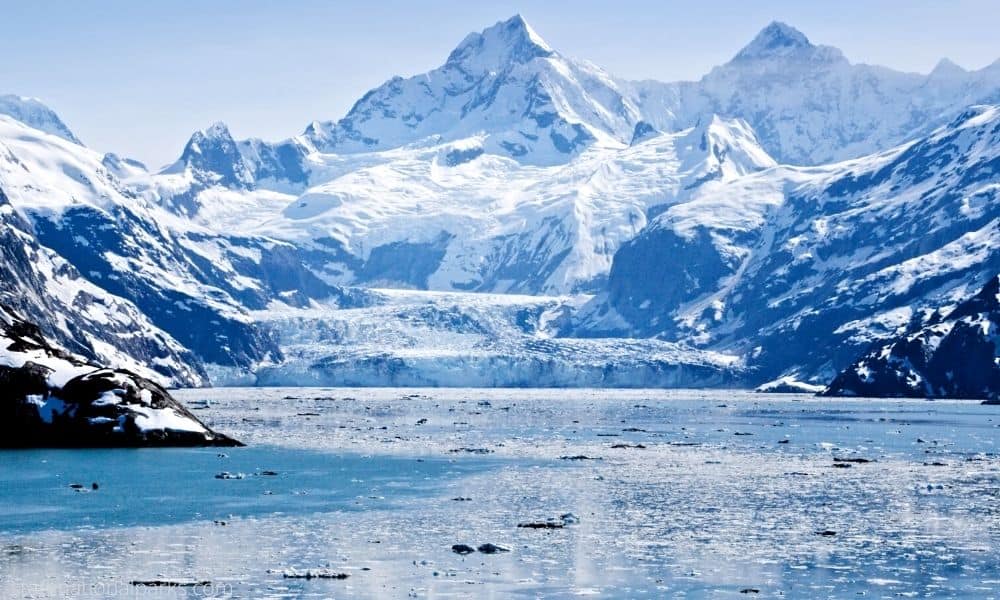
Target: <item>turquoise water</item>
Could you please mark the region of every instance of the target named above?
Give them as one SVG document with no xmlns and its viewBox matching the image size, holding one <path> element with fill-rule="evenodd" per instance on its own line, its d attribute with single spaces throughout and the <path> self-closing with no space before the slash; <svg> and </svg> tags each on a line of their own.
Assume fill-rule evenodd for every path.
<svg viewBox="0 0 1000 600">
<path fill-rule="evenodd" d="M 403 499 L 430 492 L 448 479 L 468 475 L 484 468 L 486 461 L 406 458 L 324 453 L 267 446 L 219 449 L 58 450 L 0 451 L 0 536 L 50 529 L 104 528 L 170 524 L 200 520 L 221 520 L 238 517 L 390 508 Z M 242 479 L 219 479 L 215 477 L 227 472 Z M 98 490 L 90 489 L 96 481 Z"/>
<path fill-rule="evenodd" d="M 179 392 L 210 425 L 250 444 L 243 449 L 169 450 L 32 451 L 0 453 L 0 598 L 85 598 L 136 597 L 130 580 L 212 581 L 213 598 L 573 598 L 585 595 L 612 598 L 1000 598 L 1000 407 L 968 403 L 778 397 L 726 391 L 568 390 L 216 389 Z M 323 568 L 350 575 L 346 580 L 289 580 L 284 572 Z M 579 519 L 562 530 L 531 530 L 517 524 L 560 517 L 567 512 Z M 511 552 L 459 556 L 453 544 L 506 546 Z M 160 588 L 154 597 L 201 598 L 205 590 Z M 243 479 L 215 479 L 222 472 L 243 473 Z"/>
</svg>

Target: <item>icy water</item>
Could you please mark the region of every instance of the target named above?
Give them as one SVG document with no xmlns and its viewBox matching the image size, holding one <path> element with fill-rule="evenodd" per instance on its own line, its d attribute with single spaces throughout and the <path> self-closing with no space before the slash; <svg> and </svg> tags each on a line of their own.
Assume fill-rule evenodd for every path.
<svg viewBox="0 0 1000 600">
<path fill-rule="evenodd" d="M 1000 590 L 1000 408 L 965 402 L 834 400 L 711 391 L 297 389 L 219 389 L 178 393 L 207 423 L 248 443 L 249 448 L 216 450 L 68 451 L 0 452 L 0 598 L 126 597 L 149 598 L 538 598 L 760 598 L 931 597 L 998 598 Z M 508 553 L 456 555 L 452 544 L 504 546 Z M 285 579 L 291 569 L 344 573 L 347 579 Z M 211 583 L 200 587 L 135 587 L 133 579 Z M 518 524 L 551 520 L 566 526 L 553 529 L 520 528 Z"/>
</svg>

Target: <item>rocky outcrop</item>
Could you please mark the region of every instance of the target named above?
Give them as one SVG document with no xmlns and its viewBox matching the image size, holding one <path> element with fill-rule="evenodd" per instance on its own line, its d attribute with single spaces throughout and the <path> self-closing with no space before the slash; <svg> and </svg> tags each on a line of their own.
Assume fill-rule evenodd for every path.
<svg viewBox="0 0 1000 600">
<path fill-rule="evenodd" d="M 240 446 L 239 442 L 209 429 L 158 384 L 128 371 L 102 368 L 51 345 L 42 335 L 38 327 L 17 317 L 9 308 L 0 305 L 0 448 L 73 447 Z"/>
<path fill-rule="evenodd" d="M 828 396 L 908 397 L 982 399 L 992 403 L 1000 401 L 1000 290 L 1000 276 L 994 276 L 979 293 L 959 305 L 945 317 L 934 316 L 925 324 L 896 339 L 877 345 L 841 373 L 822 394 Z"/>
</svg>

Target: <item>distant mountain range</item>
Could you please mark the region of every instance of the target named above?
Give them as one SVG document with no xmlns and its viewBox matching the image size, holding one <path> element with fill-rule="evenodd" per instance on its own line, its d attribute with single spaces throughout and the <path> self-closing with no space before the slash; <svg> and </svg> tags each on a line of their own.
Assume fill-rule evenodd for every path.
<svg viewBox="0 0 1000 600">
<path fill-rule="evenodd" d="M 399 383 L 523 385 L 535 377 L 544 385 L 755 385 L 780 378 L 826 384 L 868 348 L 923 325 L 972 295 L 1000 271 L 1000 61 L 974 72 L 943 60 L 928 76 L 851 63 L 835 48 L 813 45 L 799 30 L 772 22 L 730 60 L 695 82 L 627 82 L 551 48 L 519 15 L 463 39 L 441 67 L 408 79 L 396 77 L 364 95 L 341 120 L 311 122 L 301 134 L 279 142 L 234 139 L 223 122 L 193 134 L 175 163 L 156 173 L 130 158 L 87 150 L 53 111 L 31 98 L 0 96 L 0 189 L 10 201 L 0 232 L 0 268 L 12 274 L 0 286 L 0 301 L 27 313 L 57 342 L 112 364 L 133 364 L 176 384 L 377 382 L 380 375 Z M 288 322 L 316 331 L 307 342 Z M 380 289 L 412 290 L 400 297 Z M 449 373 L 436 369 L 447 356 Z"/>
</svg>

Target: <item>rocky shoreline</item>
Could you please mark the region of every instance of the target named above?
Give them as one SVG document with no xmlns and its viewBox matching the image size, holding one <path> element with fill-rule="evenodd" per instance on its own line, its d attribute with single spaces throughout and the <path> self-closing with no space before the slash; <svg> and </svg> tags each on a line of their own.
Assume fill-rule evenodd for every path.
<svg viewBox="0 0 1000 600">
<path fill-rule="evenodd" d="M 157 383 L 126 370 L 105 368 L 88 362 L 50 344 L 37 326 L 18 317 L 12 310 L 0 305 L 0 448 L 75 448 L 241 446 L 239 441 L 211 430 Z"/>
</svg>

